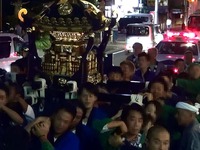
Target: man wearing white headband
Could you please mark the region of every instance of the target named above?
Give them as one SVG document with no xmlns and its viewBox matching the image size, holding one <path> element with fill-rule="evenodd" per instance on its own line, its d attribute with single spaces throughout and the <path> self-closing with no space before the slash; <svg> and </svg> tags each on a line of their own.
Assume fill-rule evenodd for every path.
<svg viewBox="0 0 200 150">
<path fill-rule="evenodd" d="M 183 126 L 184 128 L 184 130 L 181 139 L 179 150 L 200 150 L 200 125 L 196 118 L 196 115 L 199 114 L 199 108 L 185 102 L 178 102 L 176 106 L 177 110 L 176 118 L 179 125 Z"/>
</svg>

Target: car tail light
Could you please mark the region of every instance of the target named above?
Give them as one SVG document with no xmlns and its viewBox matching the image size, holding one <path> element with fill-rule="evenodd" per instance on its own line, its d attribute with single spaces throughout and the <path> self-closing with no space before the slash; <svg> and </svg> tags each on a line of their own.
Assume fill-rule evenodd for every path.
<svg viewBox="0 0 200 150">
<path fill-rule="evenodd" d="M 172 37 L 174 34 L 172 32 L 168 32 L 167 35 L 167 37 Z"/>
<path fill-rule="evenodd" d="M 190 39 L 194 39 L 198 36 L 193 32 L 182 32 L 168 31 L 166 34 L 167 37 L 165 38 L 172 39 L 174 38 L 172 37 L 176 37 L 177 38 L 178 37 L 184 39 L 182 40 L 187 39 L 187 40 Z"/>
</svg>

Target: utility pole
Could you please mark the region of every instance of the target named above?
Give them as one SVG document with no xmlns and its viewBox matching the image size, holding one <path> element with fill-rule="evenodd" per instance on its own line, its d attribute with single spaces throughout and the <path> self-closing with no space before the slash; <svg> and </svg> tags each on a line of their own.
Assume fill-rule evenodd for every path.
<svg viewBox="0 0 200 150">
<path fill-rule="evenodd" d="M 188 9 L 187 0 L 184 0 L 184 21 L 183 19 L 185 26 L 187 23 L 188 13 Z"/>
<path fill-rule="evenodd" d="M 158 24 L 159 23 L 158 16 L 158 9 L 159 5 L 158 7 L 159 3 L 158 1 L 160 0 L 155 0 L 155 13 L 154 24 Z"/>
<path fill-rule="evenodd" d="M 3 20 L 2 15 L 2 0 L 0 0 L 0 31 L 2 31 L 2 21 L 3 23 L 2 18 Z"/>
</svg>

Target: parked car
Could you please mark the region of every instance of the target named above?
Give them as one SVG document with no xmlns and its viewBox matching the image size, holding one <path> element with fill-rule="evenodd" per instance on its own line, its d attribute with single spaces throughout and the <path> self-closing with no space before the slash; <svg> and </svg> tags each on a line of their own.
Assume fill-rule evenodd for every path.
<svg viewBox="0 0 200 150">
<path fill-rule="evenodd" d="M 10 64 L 18 59 L 19 59 L 23 56 L 20 56 L 20 53 L 22 49 L 24 44 L 24 40 L 19 36 L 15 34 L 11 33 L 0 33 L 0 68 L 5 69 L 8 73 L 10 70 Z"/>
<path fill-rule="evenodd" d="M 134 43 L 138 42 L 142 44 L 143 46 L 143 50 L 146 51 L 150 48 L 154 47 L 155 46 L 162 40 L 163 40 L 163 36 L 159 28 L 159 25 L 149 24 L 128 24 L 126 30 L 127 28 L 126 37 L 126 50 L 132 51 L 133 50 L 132 47 Z"/>
</svg>

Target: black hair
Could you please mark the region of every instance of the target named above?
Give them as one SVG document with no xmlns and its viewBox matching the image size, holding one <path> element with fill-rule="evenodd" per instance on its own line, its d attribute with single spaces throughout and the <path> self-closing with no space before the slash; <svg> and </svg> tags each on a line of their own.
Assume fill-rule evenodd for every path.
<svg viewBox="0 0 200 150">
<path fill-rule="evenodd" d="M 83 112 L 83 114 L 82 118 L 85 118 L 86 112 L 87 111 L 84 105 L 80 100 L 76 99 L 75 100 L 71 100 L 70 103 L 72 105 L 76 108 L 80 108 Z"/>
<path fill-rule="evenodd" d="M 64 101 L 61 101 L 55 109 L 54 114 L 56 114 L 60 111 L 63 110 L 71 114 L 74 119 L 76 115 L 76 107 L 71 104 L 72 103 L 65 101 L 67 100 L 62 100 Z"/>
<path fill-rule="evenodd" d="M 9 94 L 9 90 L 7 86 L 3 83 L 0 83 L 0 90 L 4 91 L 6 94 L 7 97 Z"/>
<path fill-rule="evenodd" d="M 24 71 L 25 68 L 27 64 L 23 64 L 25 63 L 21 60 L 23 59 L 18 59 L 20 60 L 16 60 L 15 62 L 12 62 L 10 66 L 13 67 L 11 66 L 15 66 L 19 67 L 20 71 Z"/>
<path fill-rule="evenodd" d="M 166 70 L 168 71 L 161 72 L 158 76 L 159 77 L 157 78 L 166 76 L 170 79 L 173 79 L 174 78 L 174 74 L 173 70 Z"/>
<path fill-rule="evenodd" d="M 148 54 L 144 52 L 143 52 L 139 54 L 138 55 L 138 59 L 141 57 L 145 57 L 147 61 L 150 61 L 150 57 L 149 54 Z"/>
<path fill-rule="evenodd" d="M 78 92 L 79 97 L 81 95 L 84 89 L 91 93 L 91 94 L 95 94 L 93 95 L 98 96 L 98 90 L 97 86 L 92 83 L 88 82 L 87 82 L 83 84 L 82 85 L 79 89 Z"/>
<path fill-rule="evenodd" d="M 120 66 L 125 65 L 130 66 L 128 67 L 132 70 L 135 70 L 136 69 L 134 63 L 132 61 L 128 60 L 125 60 L 121 62 L 120 65 Z M 122 71 L 122 73 L 123 73 L 123 72 Z"/>
<path fill-rule="evenodd" d="M 118 74 L 123 75 L 123 73 L 120 67 L 116 66 L 113 66 L 109 69 L 108 74 L 108 75 L 112 73 L 120 73 Z"/>
<path fill-rule="evenodd" d="M 174 62 L 174 66 L 175 65 L 179 62 L 184 62 L 184 60 L 180 58 L 178 60 L 177 58 Z"/>
<path fill-rule="evenodd" d="M 164 91 L 168 91 L 168 85 L 165 80 L 161 77 L 157 77 L 159 78 L 156 78 L 152 81 L 149 83 L 148 87 L 149 91 L 154 83 L 159 83 L 163 85 L 164 87 Z"/>
<path fill-rule="evenodd" d="M 121 120 L 125 122 L 127 121 L 127 118 L 130 112 L 133 111 L 139 112 L 142 116 L 143 120 L 145 115 L 143 107 L 138 104 L 134 103 L 132 104 L 127 106 L 123 109 L 121 117 Z"/>
<path fill-rule="evenodd" d="M 140 48 L 143 49 L 143 45 L 141 43 L 137 42 L 133 44 L 132 47 L 133 48 L 136 46 L 142 47 Z"/>
<path fill-rule="evenodd" d="M 13 87 L 15 89 L 16 93 L 17 94 L 18 94 L 22 97 L 24 98 L 24 91 L 23 87 L 16 83 L 12 82 L 10 84 L 9 82 L 9 87 Z"/>
</svg>

